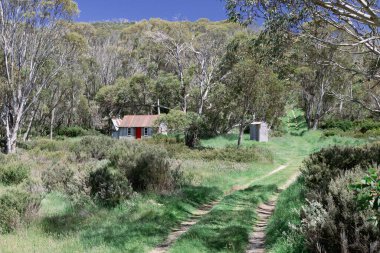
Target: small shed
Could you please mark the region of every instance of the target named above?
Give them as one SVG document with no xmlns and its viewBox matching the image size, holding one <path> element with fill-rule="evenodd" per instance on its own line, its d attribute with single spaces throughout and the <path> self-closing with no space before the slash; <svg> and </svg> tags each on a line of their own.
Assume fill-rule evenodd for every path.
<svg viewBox="0 0 380 253">
<path fill-rule="evenodd" d="M 269 140 L 269 131 L 268 124 L 264 122 L 254 122 L 250 124 L 250 140 L 258 141 L 259 142 L 268 142 Z"/>
</svg>

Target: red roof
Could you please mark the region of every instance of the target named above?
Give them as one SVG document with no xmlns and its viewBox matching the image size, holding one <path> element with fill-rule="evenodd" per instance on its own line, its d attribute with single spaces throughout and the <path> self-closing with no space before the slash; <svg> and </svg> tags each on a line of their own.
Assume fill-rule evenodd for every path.
<svg viewBox="0 0 380 253">
<path fill-rule="evenodd" d="M 117 127 L 127 128 L 140 127 L 153 127 L 155 122 L 159 117 L 159 115 L 127 115 L 122 119 L 117 119 L 116 121 L 118 126 Z"/>
</svg>

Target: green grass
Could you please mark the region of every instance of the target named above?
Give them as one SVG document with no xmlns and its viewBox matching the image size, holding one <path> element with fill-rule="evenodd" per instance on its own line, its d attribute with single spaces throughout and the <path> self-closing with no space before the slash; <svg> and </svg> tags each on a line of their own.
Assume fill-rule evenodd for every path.
<svg viewBox="0 0 380 253">
<path fill-rule="evenodd" d="M 210 213 L 205 216 L 182 237 L 175 244 L 170 252 L 176 253 L 185 252 L 244 252 L 248 242 L 248 238 L 256 221 L 256 209 L 258 205 L 266 200 L 277 191 L 278 187 L 287 181 L 294 173 L 294 167 L 291 166 L 282 171 L 265 178 L 265 180 L 258 180 L 246 189 L 237 191 L 232 194 L 225 197 L 218 206 L 215 207 Z"/>
<path fill-rule="evenodd" d="M 145 252 L 162 242 L 173 228 L 191 216 L 191 212 L 203 204 L 217 198 L 221 198 L 234 186 L 251 184 L 249 188 L 243 191 L 239 191 L 223 199 L 220 205 L 207 216 L 174 246 L 173 252 L 191 252 L 195 249 L 200 252 L 231 251 L 239 252 L 245 246 L 247 235 L 255 221 L 255 207 L 270 196 L 276 188 L 297 172 L 302 161 L 308 154 L 323 147 L 337 143 L 345 145 L 356 145 L 363 141 L 341 137 L 321 139 L 321 132 L 309 132 L 302 137 L 288 136 L 274 138 L 268 143 L 257 143 L 249 140 L 249 136 L 245 135 L 243 145 L 268 149 L 273 153 L 274 163 L 262 162 L 244 163 L 216 160 L 189 159 L 182 161 L 182 167 L 186 174 L 193 177 L 193 185 L 180 190 L 174 194 L 164 195 L 140 194 L 113 209 L 107 209 L 91 206 L 79 211 L 74 209 L 66 197 L 58 193 L 49 194 L 42 202 L 42 207 L 38 216 L 30 225 L 11 234 L 0 236 L 0 253 L 44 252 Z M 42 151 L 33 151 L 32 156 L 38 157 L 34 163 L 45 166 L 47 160 L 58 159 L 67 153 L 61 154 L 60 147 L 67 149 L 79 140 L 71 140 L 67 143 L 60 141 L 53 143 L 42 141 Z M 202 141 L 204 146 L 216 148 L 221 148 L 231 145 L 236 145 L 236 136 L 226 136 Z M 269 177 L 264 176 L 282 164 L 288 164 L 287 169 Z M 27 157 L 27 150 L 21 157 Z"/>
</svg>

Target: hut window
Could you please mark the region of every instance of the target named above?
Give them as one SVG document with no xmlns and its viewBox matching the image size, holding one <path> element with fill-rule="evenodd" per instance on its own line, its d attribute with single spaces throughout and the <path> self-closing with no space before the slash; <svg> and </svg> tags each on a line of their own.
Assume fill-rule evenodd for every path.
<svg viewBox="0 0 380 253">
<path fill-rule="evenodd" d="M 131 128 L 127 128 L 127 136 L 132 136 L 132 129 Z"/>
<path fill-rule="evenodd" d="M 148 128 L 144 128 L 144 136 L 148 136 Z"/>
</svg>

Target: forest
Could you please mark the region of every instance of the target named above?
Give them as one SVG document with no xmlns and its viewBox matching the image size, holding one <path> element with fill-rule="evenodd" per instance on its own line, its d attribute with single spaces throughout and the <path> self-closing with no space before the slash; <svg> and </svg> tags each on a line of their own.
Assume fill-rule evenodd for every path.
<svg viewBox="0 0 380 253">
<path fill-rule="evenodd" d="M 205 18 L 194 21 L 169 21 L 157 18 L 139 21 L 75 22 L 80 6 L 73 0 L 0 0 L 0 252 L 118 252 L 249 252 L 251 234 L 260 219 L 258 211 L 262 203 L 274 202 L 276 207 L 266 222 L 264 244 L 265 252 L 379 252 L 380 246 L 380 6 L 377 0 L 322 1 L 289 0 L 225 0 L 226 20 L 215 22 Z M 160 121 L 168 126 L 168 135 L 157 135 L 140 142 L 111 139 L 112 119 L 130 115 L 149 115 L 160 114 Z M 270 132 L 269 144 L 250 141 L 249 129 L 253 121 L 267 122 Z M 179 228 L 189 219 L 195 223 L 172 241 L 166 241 L 173 231 Z"/>
</svg>

